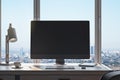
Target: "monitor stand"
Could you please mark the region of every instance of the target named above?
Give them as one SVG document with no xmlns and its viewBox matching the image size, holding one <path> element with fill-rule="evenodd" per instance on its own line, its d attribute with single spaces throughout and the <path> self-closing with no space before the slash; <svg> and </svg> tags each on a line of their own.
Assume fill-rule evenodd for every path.
<svg viewBox="0 0 120 80">
<path fill-rule="evenodd" d="M 65 63 L 64 59 L 56 59 L 56 64 L 63 65 L 65 65 Z"/>
<path fill-rule="evenodd" d="M 74 69 L 74 66 L 65 65 L 65 63 L 64 59 L 56 59 L 56 64 L 52 66 L 46 66 L 46 69 Z"/>
</svg>

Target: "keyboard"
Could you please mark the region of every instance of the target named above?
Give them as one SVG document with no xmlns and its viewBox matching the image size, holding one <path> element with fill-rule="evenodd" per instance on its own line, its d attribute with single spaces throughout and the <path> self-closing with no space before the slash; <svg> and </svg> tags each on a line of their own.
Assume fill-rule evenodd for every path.
<svg viewBox="0 0 120 80">
<path fill-rule="evenodd" d="M 46 69 L 74 69 L 74 66 L 46 66 Z"/>
</svg>

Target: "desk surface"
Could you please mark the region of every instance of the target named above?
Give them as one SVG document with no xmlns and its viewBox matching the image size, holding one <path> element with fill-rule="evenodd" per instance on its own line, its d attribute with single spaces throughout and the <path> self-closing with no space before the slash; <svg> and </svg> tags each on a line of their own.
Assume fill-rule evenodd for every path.
<svg viewBox="0 0 120 80">
<path fill-rule="evenodd" d="M 79 64 L 67 64 L 64 66 L 74 66 L 74 69 L 46 69 L 46 66 L 57 66 L 53 64 L 41 64 L 25 63 L 27 64 L 23 64 L 22 63 L 21 68 L 15 68 L 15 66 L 14 65 L 10 66 L 0 65 L 0 76 L 4 77 L 2 76 L 4 76 L 5 79 L 3 80 L 13 80 L 15 79 L 10 78 L 12 79 L 7 78 L 7 76 L 9 77 L 14 76 L 12 77 L 16 79 L 15 80 L 33 80 L 35 78 L 37 80 L 41 79 L 46 80 L 59 80 L 60 77 L 60 79 L 62 78 L 64 80 L 65 77 L 65 80 L 70 78 L 70 80 L 89 80 L 87 79 L 94 80 L 99 80 L 100 77 L 104 74 L 112 70 L 103 65 L 97 65 L 93 67 L 86 67 L 86 69 L 80 69 L 82 68 L 77 65 Z"/>
<path fill-rule="evenodd" d="M 58 68 L 54 69 L 56 68 L 51 69 L 47 68 L 49 69 L 46 69 L 47 66 L 53 67 L 52 66 L 56 67 L 54 66 L 59 67 L 59 65 L 51 64 L 45 64 L 31 63 L 22 63 L 20 68 L 15 68 L 15 66 L 13 65 L 8 65 L 10 66 L 6 65 L 0 65 L 0 71 L 52 71 L 50 70 L 55 71 L 53 70 L 62 71 L 60 70 L 65 71 L 69 71 L 67 70 L 72 71 L 100 71 L 111 70 L 111 69 L 103 65 L 96 65 L 92 67 L 86 67 L 86 69 L 80 69 L 82 68 L 77 65 L 79 64 L 73 64 L 75 63 L 71 64 L 67 64 L 62 67 L 64 67 L 69 66 L 67 67 L 71 66 L 75 68 L 74 69 L 70 68 L 71 69 L 67 68 L 63 69 L 65 68 L 62 69 L 56 69 Z"/>
<path fill-rule="evenodd" d="M 67 64 L 70 66 L 74 66 L 74 69 L 45 69 L 46 66 L 52 66 L 55 64 L 37 64 L 33 63 L 35 64 L 31 63 L 24 63 L 26 64 L 22 64 L 21 67 L 22 68 L 15 68 L 14 65 L 10 66 L 0 65 L 0 76 L 2 73 L 2 75 L 6 74 L 5 75 L 9 74 L 7 75 L 35 75 L 33 74 L 37 75 L 35 74 L 41 75 L 39 74 L 44 75 L 52 75 L 50 74 L 59 75 L 64 75 L 62 74 L 66 75 L 64 74 L 70 75 L 74 75 L 72 74 L 76 75 L 80 75 L 80 74 L 82 75 L 84 74 L 87 75 L 85 74 L 89 75 L 87 74 L 92 75 L 96 75 L 96 73 L 97 71 L 97 74 L 106 73 L 104 72 L 113 71 L 107 67 L 103 65 L 97 65 L 93 67 L 86 67 L 86 69 L 80 69 L 82 68 L 77 65 L 79 64 Z M 33 66 L 36 65 L 42 66 L 40 68 Z"/>
</svg>

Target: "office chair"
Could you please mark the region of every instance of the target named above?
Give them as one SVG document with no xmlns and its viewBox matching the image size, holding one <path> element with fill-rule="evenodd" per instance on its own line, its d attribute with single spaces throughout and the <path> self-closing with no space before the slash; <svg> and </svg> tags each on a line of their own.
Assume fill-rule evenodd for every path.
<svg viewBox="0 0 120 80">
<path fill-rule="evenodd" d="M 102 80 L 120 80 L 120 71 L 112 71 L 114 72 L 109 72 L 103 75 L 101 79 Z"/>
</svg>

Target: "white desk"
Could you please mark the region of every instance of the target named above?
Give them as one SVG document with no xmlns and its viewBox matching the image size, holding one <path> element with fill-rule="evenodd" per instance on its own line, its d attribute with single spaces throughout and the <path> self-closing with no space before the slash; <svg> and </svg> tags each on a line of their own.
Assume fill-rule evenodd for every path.
<svg viewBox="0 0 120 80">
<path fill-rule="evenodd" d="M 74 66 L 74 69 L 47 69 L 44 67 L 49 66 L 53 66 L 53 64 L 42 64 L 41 63 L 40 68 L 33 66 L 34 65 L 40 65 L 38 64 L 34 64 L 28 63 L 30 64 L 26 63 L 28 64 L 22 64 L 22 68 L 18 69 L 15 69 L 14 66 L 0 66 L 0 79 L 7 80 L 99 80 L 103 74 L 107 72 L 112 71 L 112 70 L 108 68 L 103 65 L 97 65 L 94 67 L 86 67 L 86 69 L 80 69 L 82 68 L 77 65 L 79 64 L 69 64 L 70 66 Z"/>
</svg>

